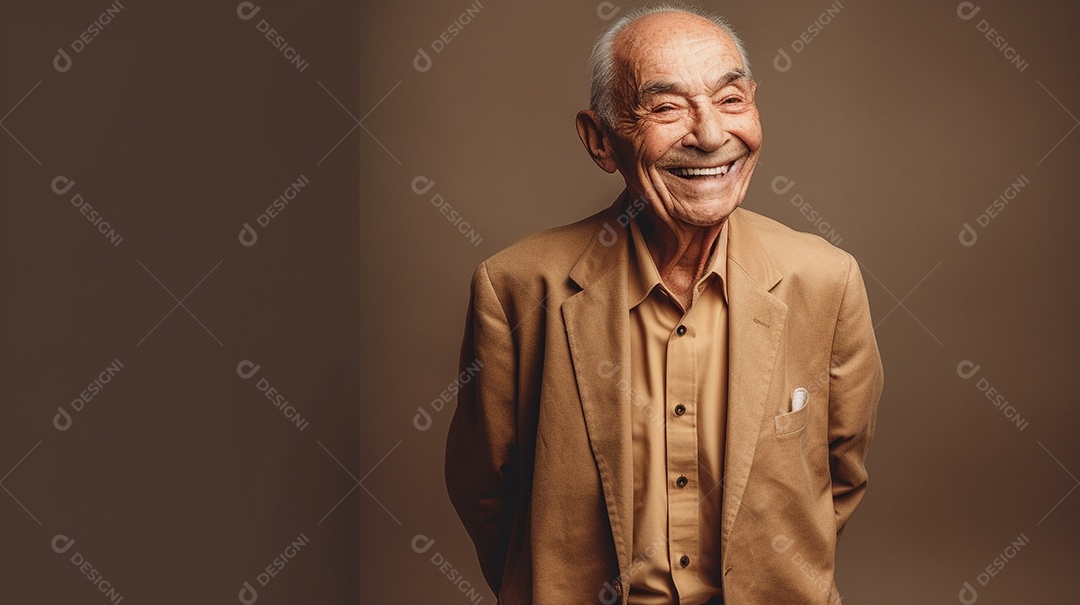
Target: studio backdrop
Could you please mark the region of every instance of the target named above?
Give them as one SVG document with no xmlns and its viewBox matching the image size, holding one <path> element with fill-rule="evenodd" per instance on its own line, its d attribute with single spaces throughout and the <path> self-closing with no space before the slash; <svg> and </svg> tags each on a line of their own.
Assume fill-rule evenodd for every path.
<svg viewBox="0 0 1080 605">
<path fill-rule="evenodd" d="M 0 603 L 495 603 L 443 486 L 444 445 L 459 386 L 471 376 L 457 367 L 471 273 L 481 261 L 529 233 L 581 219 L 611 204 L 624 184 L 596 168 L 577 139 L 573 116 L 588 103 L 588 51 L 597 33 L 630 7 L 620 2 L 465 0 L 138 3 L 120 0 L 96 3 L 5 3 L 0 9 L 0 381 Z M 1078 264 L 1080 83 L 1075 76 L 1080 5 L 1000 2 L 835 2 L 703 2 L 726 16 L 745 39 L 757 82 L 765 147 L 743 206 L 851 252 L 861 262 L 885 369 L 885 387 L 869 461 L 870 488 L 839 542 L 837 582 L 848 603 L 1073 603 L 1080 592 L 1078 408 Z"/>
</svg>

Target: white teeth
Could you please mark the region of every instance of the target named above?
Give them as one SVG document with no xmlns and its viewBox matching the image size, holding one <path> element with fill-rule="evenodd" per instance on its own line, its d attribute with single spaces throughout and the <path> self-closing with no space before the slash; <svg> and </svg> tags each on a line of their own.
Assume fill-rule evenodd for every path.
<svg viewBox="0 0 1080 605">
<path fill-rule="evenodd" d="M 733 163 L 713 168 L 673 168 L 668 170 L 678 176 L 684 177 L 693 176 L 723 176 L 729 171 Z"/>
</svg>

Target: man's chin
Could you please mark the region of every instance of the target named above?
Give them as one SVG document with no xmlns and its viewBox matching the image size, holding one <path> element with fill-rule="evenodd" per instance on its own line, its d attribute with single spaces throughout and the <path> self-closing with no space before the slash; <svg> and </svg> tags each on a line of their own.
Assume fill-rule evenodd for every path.
<svg viewBox="0 0 1080 605">
<path fill-rule="evenodd" d="M 675 197 L 665 203 L 669 215 L 685 224 L 702 227 L 714 226 L 723 222 L 738 207 L 741 200 L 731 195 L 700 198 L 696 197 Z"/>
</svg>

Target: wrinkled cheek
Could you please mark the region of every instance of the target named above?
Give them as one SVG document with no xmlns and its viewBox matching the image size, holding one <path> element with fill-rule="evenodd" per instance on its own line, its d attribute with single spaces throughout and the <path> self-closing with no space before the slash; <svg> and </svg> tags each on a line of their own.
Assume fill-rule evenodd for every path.
<svg viewBox="0 0 1080 605">
<path fill-rule="evenodd" d="M 748 158 L 744 166 L 740 172 L 740 179 L 743 189 L 748 185 L 755 170 L 759 155 L 755 149 Z"/>
<path fill-rule="evenodd" d="M 663 181 L 659 175 L 652 171 L 647 171 L 642 174 L 642 181 L 648 193 L 661 194 L 666 191 L 666 187 Z"/>
</svg>

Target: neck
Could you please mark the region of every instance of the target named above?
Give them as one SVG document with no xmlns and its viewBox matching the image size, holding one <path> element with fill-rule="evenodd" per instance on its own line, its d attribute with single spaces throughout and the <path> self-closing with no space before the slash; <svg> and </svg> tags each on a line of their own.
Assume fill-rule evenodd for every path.
<svg viewBox="0 0 1080 605">
<path fill-rule="evenodd" d="M 639 225 L 649 250 L 663 282 L 678 298 L 686 307 L 691 299 L 692 289 L 695 283 L 704 275 L 710 255 L 726 220 L 715 225 L 699 226 L 672 221 L 661 220 L 650 208 L 639 214 Z"/>
</svg>

